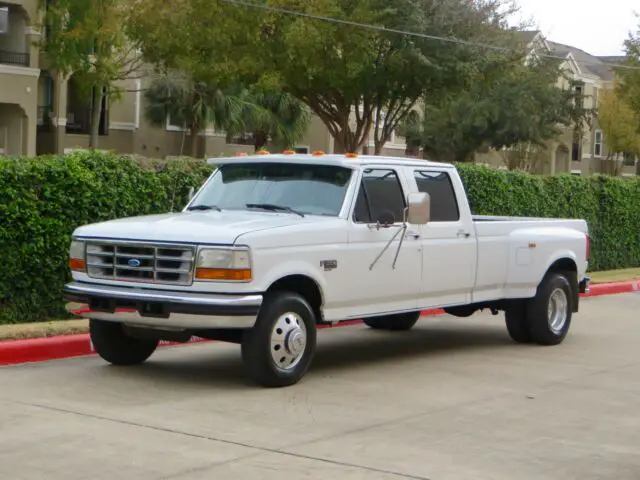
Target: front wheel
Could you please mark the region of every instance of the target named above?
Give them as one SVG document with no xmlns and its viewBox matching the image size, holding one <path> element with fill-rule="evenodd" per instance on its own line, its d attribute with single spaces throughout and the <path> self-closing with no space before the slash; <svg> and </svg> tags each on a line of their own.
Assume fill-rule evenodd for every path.
<svg viewBox="0 0 640 480">
<path fill-rule="evenodd" d="M 241 347 L 243 362 L 249 376 L 258 383 L 266 387 L 282 387 L 292 385 L 298 382 L 308 370 L 316 350 L 316 321 L 313 310 L 305 299 L 299 294 L 287 292 L 275 292 L 266 297 L 253 328 L 244 332 Z"/>
<path fill-rule="evenodd" d="M 127 335 L 123 329 L 123 325 L 119 323 L 97 320 L 90 320 L 89 328 L 90 332 L 90 337 L 93 347 L 100 357 L 111 364 L 122 366 L 126 366 L 140 364 L 147 360 L 154 352 L 158 345 L 159 341 L 152 339 L 145 339 L 135 338 Z"/>
</svg>

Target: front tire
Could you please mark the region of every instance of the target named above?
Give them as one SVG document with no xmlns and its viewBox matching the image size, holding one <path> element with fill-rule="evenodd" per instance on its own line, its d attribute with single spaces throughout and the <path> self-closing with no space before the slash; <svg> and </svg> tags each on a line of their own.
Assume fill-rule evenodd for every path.
<svg viewBox="0 0 640 480">
<path fill-rule="evenodd" d="M 159 342 L 158 340 L 136 338 L 129 336 L 124 332 L 123 325 L 119 323 L 97 320 L 90 320 L 89 328 L 90 332 L 90 338 L 94 349 L 102 359 L 114 365 L 125 366 L 140 364 L 147 360 L 155 351 Z"/>
<path fill-rule="evenodd" d="M 275 292 L 267 295 L 261 309 L 254 327 L 243 334 L 241 349 L 244 366 L 250 378 L 266 387 L 283 387 L 295 384 L 305 375 L 316 352 L 316 319 L 312 308 L 301 295 L 289 292 Z"/>
<path fill-rule="evenodd" d="M 382 316 L 378 317 L 365 318 L 363 322 L 372 329 L 394 331 L 406 331 L 411 329 L 416 324 L 420 317 L 421 311 L 408 313 Z"/>
<path fill-rule="evenodd" d="M 554 272 L 548 272 L 538 287 L 536 296 L 529 300 L 527 307 L 527 320 L 532 341 L 540 345 L 556 345 L 561 343 L 569 332 L 573 312 L 571 283 L 564 275 Z"/>
</svg>

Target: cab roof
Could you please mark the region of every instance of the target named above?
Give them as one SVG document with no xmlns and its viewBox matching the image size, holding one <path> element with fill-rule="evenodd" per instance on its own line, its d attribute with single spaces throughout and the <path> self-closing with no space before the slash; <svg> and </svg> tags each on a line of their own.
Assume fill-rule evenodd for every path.
<svg viewBox="0 0 640 480">
<path fill-rule="evenodd" d="M 297 154 L 275 153 L 273 154 L 256 154 L 240 156 L 226 157 L 211 157 L 207 159 L 207 163 L 212 165 L 237 164 L 263 162 L 278 163 L 313 163 L 327 165 L 339 166 L 349 168 L 356 168 L 361 166 L 378 165 L 391 165 L 417 167 L 455 168 L 452 164 L 435 162 L 407 157 L 380 156 L 368 155 L 336 154 L 319 154 L 315 153 L 309 154 Z"/>
</svg>

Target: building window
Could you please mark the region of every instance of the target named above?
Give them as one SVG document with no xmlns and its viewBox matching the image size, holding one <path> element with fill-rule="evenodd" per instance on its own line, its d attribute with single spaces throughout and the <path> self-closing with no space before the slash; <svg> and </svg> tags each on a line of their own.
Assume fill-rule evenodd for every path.
<svg viewBox="0 0 640 480">
<path fill-rule="evenodd" d="M 602 131 L 598 130 L 597 129 L 595 133 L 594 150 L 594 156 L 598 157 L 602 156 L 603 148 L 603 136 Z"/>
<path fill-rule="evenodd" d="M 8 34 L 9 22 L 9 11 L 8 7 L 0 7 L 0 34 Z"/>
</svg>

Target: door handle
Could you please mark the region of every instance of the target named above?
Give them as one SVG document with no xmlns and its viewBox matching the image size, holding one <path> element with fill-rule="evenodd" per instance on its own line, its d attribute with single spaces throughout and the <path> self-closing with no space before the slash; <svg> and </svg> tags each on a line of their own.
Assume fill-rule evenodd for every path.
<svg viewBox="0 0 640 480">
<path fill-rule="evenodd" d="M 420 234 L 416 232 L 406 232 L 405 237 L 406 238 L 411 238 L 416 239 L 420 238 Z"/>
<path fill-rule="evenodd" d="M 460 238 L 468 238 L 472 235 L 471 234 L 463 230 L 459 230 L 457 233 L 457 236 Z"/>
</svg>

